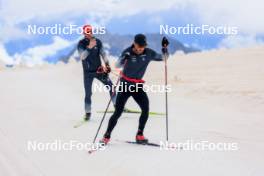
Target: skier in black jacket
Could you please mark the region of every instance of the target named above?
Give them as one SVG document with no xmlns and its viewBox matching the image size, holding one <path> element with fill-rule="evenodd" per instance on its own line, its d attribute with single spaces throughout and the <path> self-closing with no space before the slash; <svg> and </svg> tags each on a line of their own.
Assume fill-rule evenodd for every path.
<svg viewBox="0 0 264 176">
<path fill-rule="evenodd" d="M 122 91 L 119 91 L 116 99 L 115 110 L 109 121 L 108 126 L 103 138 L 100 142 L 106 145 L 110 140 L 111 134 L 116 124 L 124 109 L 124 107 L 129 97 L 132 96 L 137 103 L 140 107 L 142 112 L 139 119 L 139 123 L 138 130 L 136 136 L 136 141 L 139 143 L 145 143 L 149 141 L 144 137 L 143 133 L 146 123 L 148 119 L 149 111 L 149 101 L 148 97 L 146 93 L 143 89 L 144 80 L 142 80 L 148 65 L 152 61 L 162 61 L 163 59 L 162 55 L 157 53 L 153 50 L 149 48 L 146 48 L 147 44 L 146 37 L 142 34 L 137 34 L 134 39 L 134 43 L 129 47 L 123 51 L 117 63 L 117 66 L 123 67 L 123 71 L 121 73 L 121 78 L 119 88 L 122 88 Z M 162 42 L 163 49 L 167 47 L 169 43 L 165 37 Z"/>
<path fill-rule="evenodd" d="M 85 115 L 84 120 L 89 120 L 91 116 L 91 105 L 92 85 L 94 78 L 96 78 L 101 81 L 104 85 L 108 85 L 111 89 L 112 87 L 112 81 L 109 79 L 108 74 L 111 70 L 110 65 L 109 67 L 109 62 L 106 57 L 103 46 L 101 41 L 93 36 L 92 31 L 92 26 L 90 25 L 85 25 L 83 28 L 84 39 L 80 40 L 77 47 L 80 57 L 82 61 L 83 71 L 84 82 L 85 94 Z M 114 90 L 110 89 L 110 94 L 113 104 L 115 101 L 116 96 Z M 105 64 L 105 67 L 102 66 L 101 57 Z"/>
</svg>

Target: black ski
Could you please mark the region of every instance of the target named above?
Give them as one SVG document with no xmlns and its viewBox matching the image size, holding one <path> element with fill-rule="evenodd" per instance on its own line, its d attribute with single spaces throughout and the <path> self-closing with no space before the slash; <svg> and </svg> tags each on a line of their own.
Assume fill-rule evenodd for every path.
<svg viewBox="0 0 264 176">
<path fill-rule="evenodd" d="M 117 141 L 126 143 L 131 144 L 138 145 L 149 146 L 162 148 L 165 147 L 159 144 L 150 142 L 144 143 L 139 143 L 135 141 L 131 141 L 117 140 Z M 178 148 L 178 147 L 177 147 L 170 146 L 166 148 L 175 149 L 182 150 L 183 148 L 182 147 Z"/>
<path fill-rule="evenodd" d="M 145 143 L 138 143 L 135 141 L 129 141 L 115 140 L 117 141 L 126 143 L 131 144 L 139 145 L 148 146 L 157 147 L 161 147 L 161 145 L 154 143 L 149 142 Z M 104 145 L 106 146 L 101 146 L 93 149 L 88 150 L 88 154 L 92 154 L 96 152 L 97 151 L 101 150 L 103 148 L 101 147 L 106 147 L 109 145 Z"/>
<path fill-rule="evenodd" d="M 161 145 L 159 144 L 149 142 L 145 143 L 139 143 L 135 141 L 125 141 L 126 143 L 133 144 L 141 145 L 150 146 L 157 147 L 161 147 Z"/>
<path fill-rule="evenodd" d="M 149 142 L 145 143 L 139 143 L 135 141 L 121 140 L 117 140 L 115 141 L 122 142 L 130 144 L 141 145 L 150 146 L 157 147 L 161 147 L 161 145 L 156 143 Z"/>
</svg>

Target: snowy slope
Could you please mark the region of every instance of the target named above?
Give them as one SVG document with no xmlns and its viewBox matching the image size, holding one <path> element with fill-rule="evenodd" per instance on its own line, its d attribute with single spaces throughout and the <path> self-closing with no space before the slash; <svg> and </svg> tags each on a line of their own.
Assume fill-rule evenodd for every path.
<svg viewBox="0 0 264 176">
<path fill-rule="evenodd" d="M 263 100 L 258 100 L 264 92 L 256 88 L 263 87 L 263 78 L 255 76 L 261 73 L 259 67 L 263 63 L 264 49 L 250 49 L 246 50 L 222 51 L 184 56 L 176 56 L 169 61 L 170 74 L 169 81 L 173 86 L 173 92 L 169 94 L 170 142 L 183 142 L 187 140 L 218 142 L 237 142 L 239 147 L 239 151 L 161 151 L 157 148 L 126 144 L 116 140 L 133 140 L 137 127 L 138 115 L 124 114 L 113 133 L 112 140 L 107 149 L 90 155 L 85 151 L 44 151 L 35 152 L 27 150 L 27 142 L 32 139 L 41 142 L 51 142 L 55 140 L 67 141 L 74 140 L 82 142 L 91 142 L 101 119 L 101 114 L 93 113 L 93 119 L 87 124 L 77 129 L 73 128 L 83 114 L 83 92 L 81 64 L 77 63 L 64 65 L 37 67 L 31 69 L 21 68 L 1 70 L 0 75 L 0 106 L 0 175 L 12 175 L 26 176 L 45 175 L 49 176 L 62 175 L 68 176 L 103 175 L 125 176 L 154 175 L 208 175 L 257 176 L 263 175 L 263 157 L 264 152 L 263 129 Z M 158 142 L 165 139 L 165 119 L 161 117 L 151 117 L 148 122 L 145 134 L 152 142 Z M 146 78 L 148 83 L 162 83 L 162 63 L 154 63 L 149 66 L 152 71 L 147 73 Z M 93 111 L 105 109 L 108 99 L 108 93 L 93 93 Z M 163 94 L 150 93 L 150 110 L 164 111 L 164 98 Z M 246 105 L 258 106 L 253 113 L 251 107 L 245 108 L 243 97 L 248 100 Z M 256 91 L 253 98 L 245 94 L 245 90 Z M 235 71 L 244 70 L 247 74 L 232 76 Z M 137 108 L 136 104 L 130 99 L 128 107 Z M 256 81 L 247 84 L 242 80 L 251 80 L 253 75 Z M 216 86 L 225 92 L 211 92 Z M 231 101 L 238 96 L 242 96 L 241 101 Z M 232 88 L 233 82 L 237 85 L 235 93 Z M 211 67 L 216 65 L 214 71 L 210 72 Z M 105 131 L 106 121 L 101 129 Z M 220 60 L 209 59 L 216 57 Z M 103 136 L 101 131 L 99 137 Z"/>
</svg>

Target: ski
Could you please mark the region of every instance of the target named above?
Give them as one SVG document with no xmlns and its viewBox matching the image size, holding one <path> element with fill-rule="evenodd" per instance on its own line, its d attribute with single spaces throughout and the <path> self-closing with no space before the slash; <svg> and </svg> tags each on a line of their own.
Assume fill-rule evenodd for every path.
<svg viewBox="0 0 264 176">
<path fill-rule="evenodd" d="M 155 147 L 162 148 L 163 146 L 159 144 L 150 142 L 144 143 L 139 143 L 135 141 L 121 140 L 115 140 L 115 141 L 129 144 L 138 145 L 146 146 Z M 97 148 L 92 149 L 88 150 L 88 154 L 92 154 L 100 150 L 104 147 L 108 146 L 109 144 L 106 145 L 97 147 Z M 170 146 L 167 148 L 182 150 L 181 146 L 180 148 L 171 146 Z"/>
<path fill-rule="evenodd" d="M 124 142 L 130 144 L 139 145 L 148 146 L 157 147 L 161 147 L 161 145 L 154 143 L 149 142 L 147 143 L 138 143 L 134 141 L 127 141 L 117 140 L 115 141 Z M 108 146 L 110 144 L 103 146 L 99 146 L 99 147 L 88 150 L 88 154 L 92 154 L 98 151 L 104 147 Z"/>
<path fill-rule="evenodd" d="M 117 141 L 126 143 L 130 144 L 139 145 L 147 146 L 156 147 L 163 148 L 163 146 L 159 144 L 150 142 L 144 143 L 138 143 L 135 141 L 120 140 L 117 140 Z M 172 146 L 167 146 L 167 148 L 181 150 L 184 148 L 180 147 L 180 148 Z"/>
<path fill-rule="evenodd" d="M 89 121 L 83 119 L 77 123 L 72 127 L 77 128 L 78 128 L 82 126 L 83 125 Z"/>
<path fill-rule="evenodd" d="M 145 143 L 138 143 L 135 141 L 125 141 L 126 143 L 131 144 L 142 145 L 147 146 L 160 147 L 162 147 L 158 144 L 149 142 Z"/>
<path fill-rule="evenodd" d="M 141 112 L 142 111 L 132 110 L 124 110 L 123 114 L 124 113 L 131 113 L 140 114 Z M 150 111 L 149 114 L 150 115 L 157 115 L 164 116 L 165 114 L 166 113 L 154 112 Z M 114 110 L 109 110 L 105 113 L 114 113 Z M 97 111 L 97 113 L 103 113 L 106 111 Z"/>
<path fill-rule="evenodd" d="M 135 141 L 121 140 L 115 140 L 117 141 L 126 143 L 131 144 L 139 145 L 150 146 L 157 147 L 161 147 L 161 145 L 156 143 L 149 142 L 145 143 L 139 143 Z"/>
</svg>

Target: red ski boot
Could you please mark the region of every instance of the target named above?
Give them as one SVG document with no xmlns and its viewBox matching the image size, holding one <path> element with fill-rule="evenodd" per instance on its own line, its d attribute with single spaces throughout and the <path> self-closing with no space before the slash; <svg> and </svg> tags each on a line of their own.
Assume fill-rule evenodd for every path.
<svg viewBox="0 0 264 176">
<path fill-rule="evenodd" d="M 103 145 L 107 145 L 109 143 L 110 139 L 111 138 L 103 137 L 104 138 L 100 140 L 99 143 Z"/>
<path fill-rule="evenodd" d="M 136 135 L 136 142 L 140 144 L 144 144 L 148 143 L 148 139 L 145 138 L 144 135 Z"/>
</svg>

